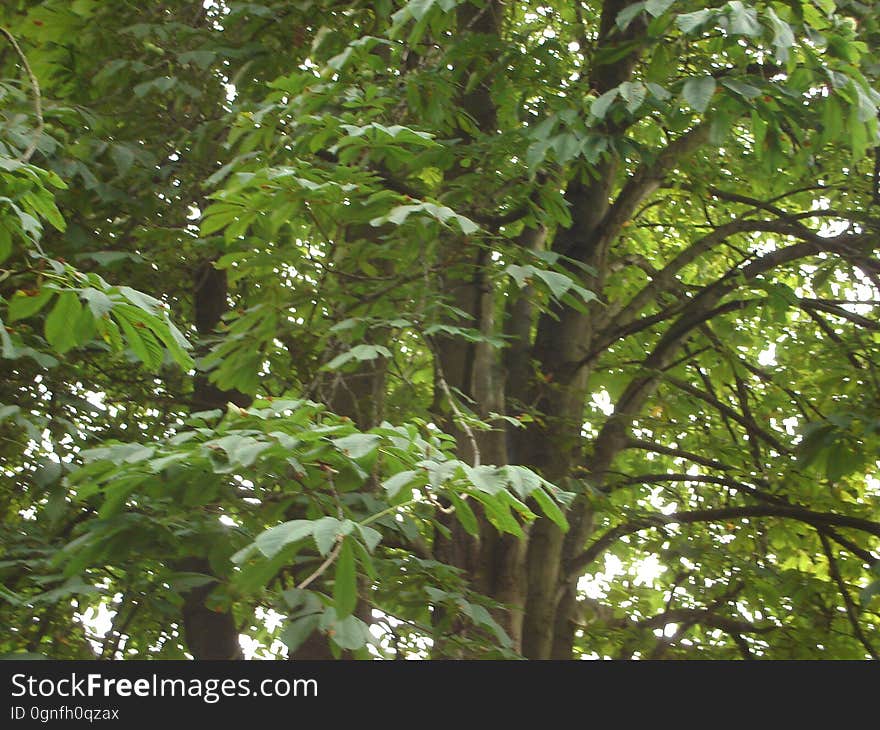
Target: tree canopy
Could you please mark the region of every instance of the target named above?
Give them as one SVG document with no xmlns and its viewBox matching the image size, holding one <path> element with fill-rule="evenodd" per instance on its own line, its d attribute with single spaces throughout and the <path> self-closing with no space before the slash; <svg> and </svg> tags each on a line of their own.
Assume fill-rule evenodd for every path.
<svg viewBox="0 0 880 730">
<path fill-rule="evenodd" d="M 339 0 L 186 1 L 14 0 L 0 7 L 0 612 L 6 627 L 0 654 L 117 658 L 877 658 L 880 514 L 880 259 L 880 17 L 868 0 L 677 1 Z"/>
</svg>

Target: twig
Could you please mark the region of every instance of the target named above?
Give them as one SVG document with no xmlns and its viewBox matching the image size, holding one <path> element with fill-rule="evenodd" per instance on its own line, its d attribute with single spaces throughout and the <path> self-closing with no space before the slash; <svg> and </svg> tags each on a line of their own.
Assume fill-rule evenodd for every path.
<svg viewBox="0 0 880 730">
<path fill-rule="evenodd" d="M 339 535 L 335 546 L 321 565 L 310 575 L 301 582 L 297 587 L 299 589 L 304 589 L 325 572 L 335 560 L 340 553 L 344 538 Z"/>
<path fill-rule="evenodd" d="M 297 587 L 299 589 L 304 589 L 325 572 L 339 555 L 344 541 L 344 536 L 337 535 L 336 540 L 336 544 L 322 564 L 311 574 L 300 583 Z M 344 515 L 343 509 L 337 492 L 332 477 L 327 480 L 337 507 L 337 515 L 340 522 Z"/>
<path fill-rule="evenodd" d="M 0 34 L 6 37 L 15 50 L 21 61 L 23 67 L 28 76 L 34 95 L 34 102 L 35 114 L 37 121 L 37 125 L 30 143 L 18 160 L 27 164 L 36 149 L 38 140 L 42 135 L 44 128 L 44 122 L 42 110 L 42 101 L 40 89 L 37 79 L 30 66 L 24 53 L 15 38 L 7 28 L 0 26 Z"/>
<path fill-rule="evenodd" d="M 434 353 L 437 372 L 437 379 L 448 400 L 453 413 L 466 435 L 473 451 L 473 464 L 474 468 L 479 467 L 481 463 L 480 452 L 475 435 L 456 403 L 453 395 L 445 378 L 440 358 L 439 353 L 429 341 L 429 346 Z"/>
<path fill-rule="evenodd" d="M 862 630 L 859 624 L 856 607 L 842 578 L 830 545 L 827 538 L 821 530 L 817 530 L 828 565 L 829 575 L 835 583 L 843 599 L 847 616 L 856 638 L 874 660 L 880 659 L 876 651 Z"/>
</svg>

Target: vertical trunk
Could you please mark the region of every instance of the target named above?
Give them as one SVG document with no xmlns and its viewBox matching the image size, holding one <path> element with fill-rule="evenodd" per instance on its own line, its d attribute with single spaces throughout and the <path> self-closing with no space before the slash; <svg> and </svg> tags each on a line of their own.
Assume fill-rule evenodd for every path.
<svg viewBox="0 0 880 730">
<path fill-rule="evenodd" d="M 182 617 L 185 639 L 190 652 L 196 660 L 227 659 L 242 659 L 235 618 L 231 612 L 215 610 L 206 604 L 209 596 L 219 583 L 213 582 L 190 590 L 183 595 Z M 227 307 L 227 280 L 225 271 L 214 269 L 212 261 L 205 261 L 198 268 L 194 285 L 194 297 L 195 321 L 199 335 L 207 335 L 215 329 Z M 243 406 L 249 405 L 250 398 L 236 391 L 223 391 L 209 382 L 206 374 L 197 372 L 194 383 L 193 404 L 197 410 L 218 408 L 223 409 L 231 401 Z M 214 574 L 206 556 L 193 556 L 177 562 L 175 569 L 186 572 L 194 572 L 210 575 Z"/>
</svg>

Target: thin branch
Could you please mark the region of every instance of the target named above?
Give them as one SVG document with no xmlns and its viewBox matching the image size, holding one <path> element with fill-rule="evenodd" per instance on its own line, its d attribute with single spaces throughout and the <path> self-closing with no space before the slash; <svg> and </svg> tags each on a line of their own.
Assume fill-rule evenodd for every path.
<svg viewBox="0 0 880 730">
<path fill-rule="evenodd" d="M 853 630 L 854 635 L 874 660 L 880 659 L 877 653 L 863 632 L 858 622 L 857 609 L 842 578 L 828 540 L 824 534 L 819 530 L 819 537 L 828 563 L 829 573 L 837 586 L 844 602 L 847 616 Z"/>
<path fill-rule="evenodd" d="M 734 468 L 711 458 L 701 456 L 681 449 L 669 447 L 655 442 L 632 438 L 626 444 L 625 449 L 638 449 L 682 458 L 692 462 L 700 464 L 707 467 L 724 471 Z"/>
<path fill-rule="evenodd" d="M 341 550 L 344 538 L 338 535 L 336 544 L 327 557 L 315 571 L 306 578 L 296 587 L 299 589 L 304 589 L 325 572 L 337 558 Z"/>
<path fill-rule="evenodd" d="M 817 309 L 849 321 L 862 327 L 874 331 L 880 330 L 880 323 L 858 314 L 849 311 L 833 303 L 819 299 L 811 299 L 805 298 L 799 300 L 800 306 L 805 309 Z"/>
<path fill-rule="evenodd" d="M 578 577 L 586 567 L 620 538 L 640 531 L 675 524 L 687 524 L 724 521 L 757 517 L 772 517 L 794 520 L 817 527 L 838 527 L 854 529 L 880 537 L 880 523 L 855 517 L 826 512 L 815 512 L 801 507 L 763 504 L 737 507 L 688 511 L 666 515 L 658 513 L 621 524 L 607 531 L 590 545 L 585 551 L 570 561 L 566 568 L 568 575 L 573 578 Z M 689 477 L 696 481 L 703 477 Z"/>
<path fill-rule="evenodd" d="M 37 147 L 38 141 L 42 135 L 44 128 L 41 93 L 39 83 L 28 62 L 27 58 L 15 38 L 7 28 L 0 26 L 0 34 L 6 37 L 15 50 L 30 81 L 34 97 L 34 108 L 37 121 L 37 126 L 33 134 L 32 139 L 19 161 L 26 163 L 30 160 Z"/>
<path fill-rule="evenodd" d="M 448 401 L 455 418 L 465 433 L 471 446 L 473 453 L 473 464 L 474 468 L 480 466 L 481 458 L 479 447 L 474 433 L 464 416 L 458 407 L 454 397 L 446 380 L 440 360 L 439 354 L 432 345 L 431 349 L 434 353 L 437 372 L 437 379 Z"/>
</svg>

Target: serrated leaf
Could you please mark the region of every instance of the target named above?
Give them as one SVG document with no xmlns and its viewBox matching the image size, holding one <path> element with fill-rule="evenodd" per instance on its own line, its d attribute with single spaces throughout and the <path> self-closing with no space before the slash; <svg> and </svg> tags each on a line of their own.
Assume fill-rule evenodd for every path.
<svg viewBox="0 0 880 730">
<path fill-rule="evenodd" d="M 537 276 L 547 285 L 554 297 L 558 299 L 562 297 L 574 284 L 573 280 L 568 276 L 557 272 L 539 269 L 535 268 L 533 273 Z"/>
<path fill-rule="evenodd" d="M 733 91 L 744 98 L 748 100 L 755 98 L 762 94 L 761 90 L 747 83 L 731 79 L 722 79 L 721 83 L 727 88 Z"/>
<path fill-rule="evenodd" d="M 647 0 L 645 3 L 645 10 L 651 15 L 655 17 L 659 16 L 669 8 L 673 4 L 674 0 Z"/>
<path fill-rule="evenodd" d="M 115 318 L 124 333 L 127 344 L 136 357 L 141 360 L 148 369 L 153 371 L 157 370 L 163 359 L 162 348 L 151 333 L 140 322 L 132 323 L 122 308 L 116 308 L 114 312 Z"/>
<path fill-rule="evenodd" d="M 506 486 L 506 480 L 504 476 L 504 472 L 498 468 L 486 465 L 482 465 L 478 467 L 471 467 L 467 465 L 462 465 L 465 475 L 472 485 L 482 492 L 492 495 L 504 490 Z"/>
<path fill-rule="evenodd" d="M 119 286 L 120 293 L 134 305 L 140 309 L 150 314 L 155 315 L 161 312 L 162 308 L 162 303 L 158 300 L 144 293 L 126 286 Z"/>
<path fill-rule="evenodd" d="M 389 499 L 394 499 L 403 487 L 412 482 L 419 473 L 413 470 L 406 470 L 393 475 L 382 483 L 382 485 Z"/>
<path fill-rule="evenodd" d="M 321 617 L 319 613 L 314 613 L 301 617 L 289 623 L 282 631 L 279 637 L 282 642 L 288 647 L 288 651 L 292 654 L 296 652 L 318 627 Z"/>
<path fill-rule="evenodd" d="M 378 544 L 381 542 L 382 536 L 380 532 L 368 526 L 357 524 L 357 530 L 360 534 L 369 552 L 373 552 Z"/>
<path fill-rule="evenodd" d="M 330 632 L 331 640 L 338 646 L 343 649 L 350 650 L 356 650 L 365 646 L 370 638 L 369 630 L 365 623 L 356 617 L 351 615 L 343 619 L 334 621 L 330 626 Z"/>
<path fill-rule="evenodd" d="M 91 287 L 82 290 L 80 294 L 81 298 L 85 300 L 94 317 L 97 319 L 101 317 L 112 310 L 114 305 L 111 299 L 103 292 Z"/>
<path fill-rule="evenodd" d="M 319 552 L 323 555 L 327 555 L 337 540 L 337 536 L 344 534 L 343 529 L 344 522 L 328 515 L 313 522 L 312 523 L 312 534 Z M 350 526 L 348 532 L 354 526 L 350 520 L 346 520 Z"/>
<path fill-rule="evenodd" d="M 332 445 L 346 456 L 353 459 L 359 459 L 369 454 L 377 448 L 382 439 L 381 436 L 374 434 L 353 434 L 351 435 L 331 440 Z"/>
<path fill-rule="evenodd" d="M 715 14 L 715 10 L 705 9 L 697 11 L 678 15 L 676 19 L 676 25 L 683 33 L 690 33 L 698 29 L 708 22 Z"/>
<path fill-rule="evenodd" d="M 380 357 L 390 358 L 392 354 L 388 348 L 378 345 L 357 345 L 350 350 L 335 357 L 323 366 L 323 369 L 335 370 L 350 361 L 355 360 L 359 362 L 371 360 Z"/>
<path fill-rule="evenodd" d="M 760 36 L 762 32 L 762 28 L 758 20 L 757 11 L 753 8 L 747 7 L 739 0 L 732 0 L 728 3 L 729 11 L 729 29 L 731 33 L 736 34 L 745 35 L 749 37 L 756 37 Z"/>
<path fill-rule="evenodd" d="M 593 101 L 590 108 L 590 114 L 598 120 L 603 120 L 609 108 L 619 93 L 617 87 L 606 92 Z"/>
<path fill-rule="evenodd" d="M 292 520 L 270 528 L 264 532 L 260 533 L 254 543 L 259 551 L 268 558 L 272 557 L 286 545 L 304 539 L 313 533 L 316 524 L 310 520 Z"/>
<path fill-rule="evenodd" d="M 689 78 L 685 83 L 682 90 L 682 96 L 691 108 L 700 113 L 705 112 L 709 105 L 716 89 L 716 80 L 711 76 Z"/>
</svg>

